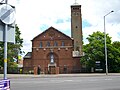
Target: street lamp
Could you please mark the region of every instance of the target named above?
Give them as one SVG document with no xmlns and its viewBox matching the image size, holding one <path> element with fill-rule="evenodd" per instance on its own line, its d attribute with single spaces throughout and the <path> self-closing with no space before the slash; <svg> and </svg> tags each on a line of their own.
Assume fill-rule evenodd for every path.
<svg viewBox="0 0 120 90">
<path fill-rule="evenodd" d="M 106 67 L 106 75 L 108 75 L 108 69 L 107 56 L 107 52 L 106 39 L 106 35 L 105 22 L 105 17 L 111 13 L 115 11 L 111 11 L 105 15 L 104 18 L 104 35 L 105 47 L 105 55 Z"/>
</svg>

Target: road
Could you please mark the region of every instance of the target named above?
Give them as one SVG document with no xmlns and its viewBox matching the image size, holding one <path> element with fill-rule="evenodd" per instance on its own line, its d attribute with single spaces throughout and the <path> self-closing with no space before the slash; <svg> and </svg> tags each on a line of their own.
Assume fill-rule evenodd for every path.
<svg viewBox="0 0 120 90">
<path fill-rule="evenodd" d="M 38 77 L 34 78 L 35 77 L 31 78 L 17 78 L 13 79 L 15 78 L 10 79 L 11 83 L 11 90 L 120 90 L 120 76 L 88 76 L 76 77 L 72 76 L 74 77 L 53 77 L 37 78 Z"/>
</svg>

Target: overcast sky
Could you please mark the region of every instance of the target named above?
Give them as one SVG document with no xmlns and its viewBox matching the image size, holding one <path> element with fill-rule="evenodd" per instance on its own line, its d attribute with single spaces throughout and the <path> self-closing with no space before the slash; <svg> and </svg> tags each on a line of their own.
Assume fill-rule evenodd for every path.
<svg viewBox="0 0 120 90">
<path fill-rule="evenodd" d="M 71 35 L 71 10 L 70 6 L 74 4 L 75 2 L 75 0 L 8 0 L 8 3 L 13 5 L 16 6 L 16 23 L 20 29 L 21 33 L 21 36 L 24 40 L 23 46 L 22 51 L 23 49 L 26 53 L 31 50 L 32 45 L 31 41 L 34 37 L 42 32 L 51 26 L 52 26 L 57 29 L 66 34 L 69 36 Z M 83 33 L 84 43 L 87 43 L 86 37 L 94 32 L 99 31 L 103 32 L 104 30 L 104 21 L 103 17 L 111 11 L 113 10 L 114 12 L 106 16 L 106 32 L 112 37 L 112 41 L 120 41 L 120 0 L 77 0 L 77 4 L 78 2 L 81 6 L 82 4 L 82 27 Z"/>
</svg>

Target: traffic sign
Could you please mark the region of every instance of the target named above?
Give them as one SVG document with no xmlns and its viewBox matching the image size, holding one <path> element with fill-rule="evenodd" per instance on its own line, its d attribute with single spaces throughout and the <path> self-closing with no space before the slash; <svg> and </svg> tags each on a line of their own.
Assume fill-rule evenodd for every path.
<svg viewBox="0 0 120 90">
<path fill-rule="evenodd" d="M 15 7 L 14 6 L 8 5 L 7 4 L 2 4 L 0 3 L 0 41 L 4 42 L 4 40 L 5 38 L 4 38 L 4 33 L 5 33 L 5 25 L 6 23 L 4 21 L 6 21 L 7 20 L 8 22 L 7 24 L 9 24 L 7 29 L 7 42 L 15 43 L 15 16 L 14 19 L 11 19 L 11 21 L 10 21 L 12 24 L 9 23 L 9 18 L 8 17 L 5 20 L 3 18 L 5 18 L 5 16 L 4 17 L 2 16 L 3 14 L 1 14 L 1 9 L 3 10 L 3 7 L 6 7 L 6 5 L 7 5 L 8 8 L 10 6 L 10 8 L 12 7 L 12 9 L 14 9 L 14 10 L 12 10 L 11 9 L 9 10 L 9 9 L 7 9 L 8 10 L 8 12 L 10 11 L 11 12 L 11 14 L 9 13 L 7 13 L 11 15 L 13 14 L 14 15 L 14 13 L 13 12 L 15 12 Z M 6 10 L 2 11 L 2 12 L 5 12 Z M 11 18 L 12 16 L 10 16 Z M 2 20 L 1 17 L 2 17 Z M 13 22 L 13 23 L 12 22 Z"/>
<path fill-rule="evenodd" d="M 0 18 L 3 23 L 8 24 L 12 24 L 15 20 L 15 11 L 10 5 L 6 4 L 2 4 L 0 7 Z"/>
</svg>

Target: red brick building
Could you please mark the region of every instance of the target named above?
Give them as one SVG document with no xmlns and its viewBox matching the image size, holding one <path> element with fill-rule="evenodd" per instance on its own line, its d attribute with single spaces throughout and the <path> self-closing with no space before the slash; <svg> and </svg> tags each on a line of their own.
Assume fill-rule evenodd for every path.
<svg viewBox="0 0 120 90">
<path fill-rule="evenodd" d="M 81 5 L 72 5 L 71 8 L 71 37 L 68 36 L 58 30 L 53 27 L 51 27 L 46 30 L 37 36 L 33 38 L 32 43 L 32 52 L 29 52 L 25 55 L 23 63 L 24 72 L 31 71 L 29 70 L 35 71 L 35 67 L 36 67 L 40 66 L 42 71 L 42 72 L 47 74 L 49 73 L 53 74 L 58 73 L 67 73 L 80 72 L 80 58 L 82 54 L 82 49 L 81 51 L 82 45 L 82 26 L 81 9 Z"/>
</svg>

